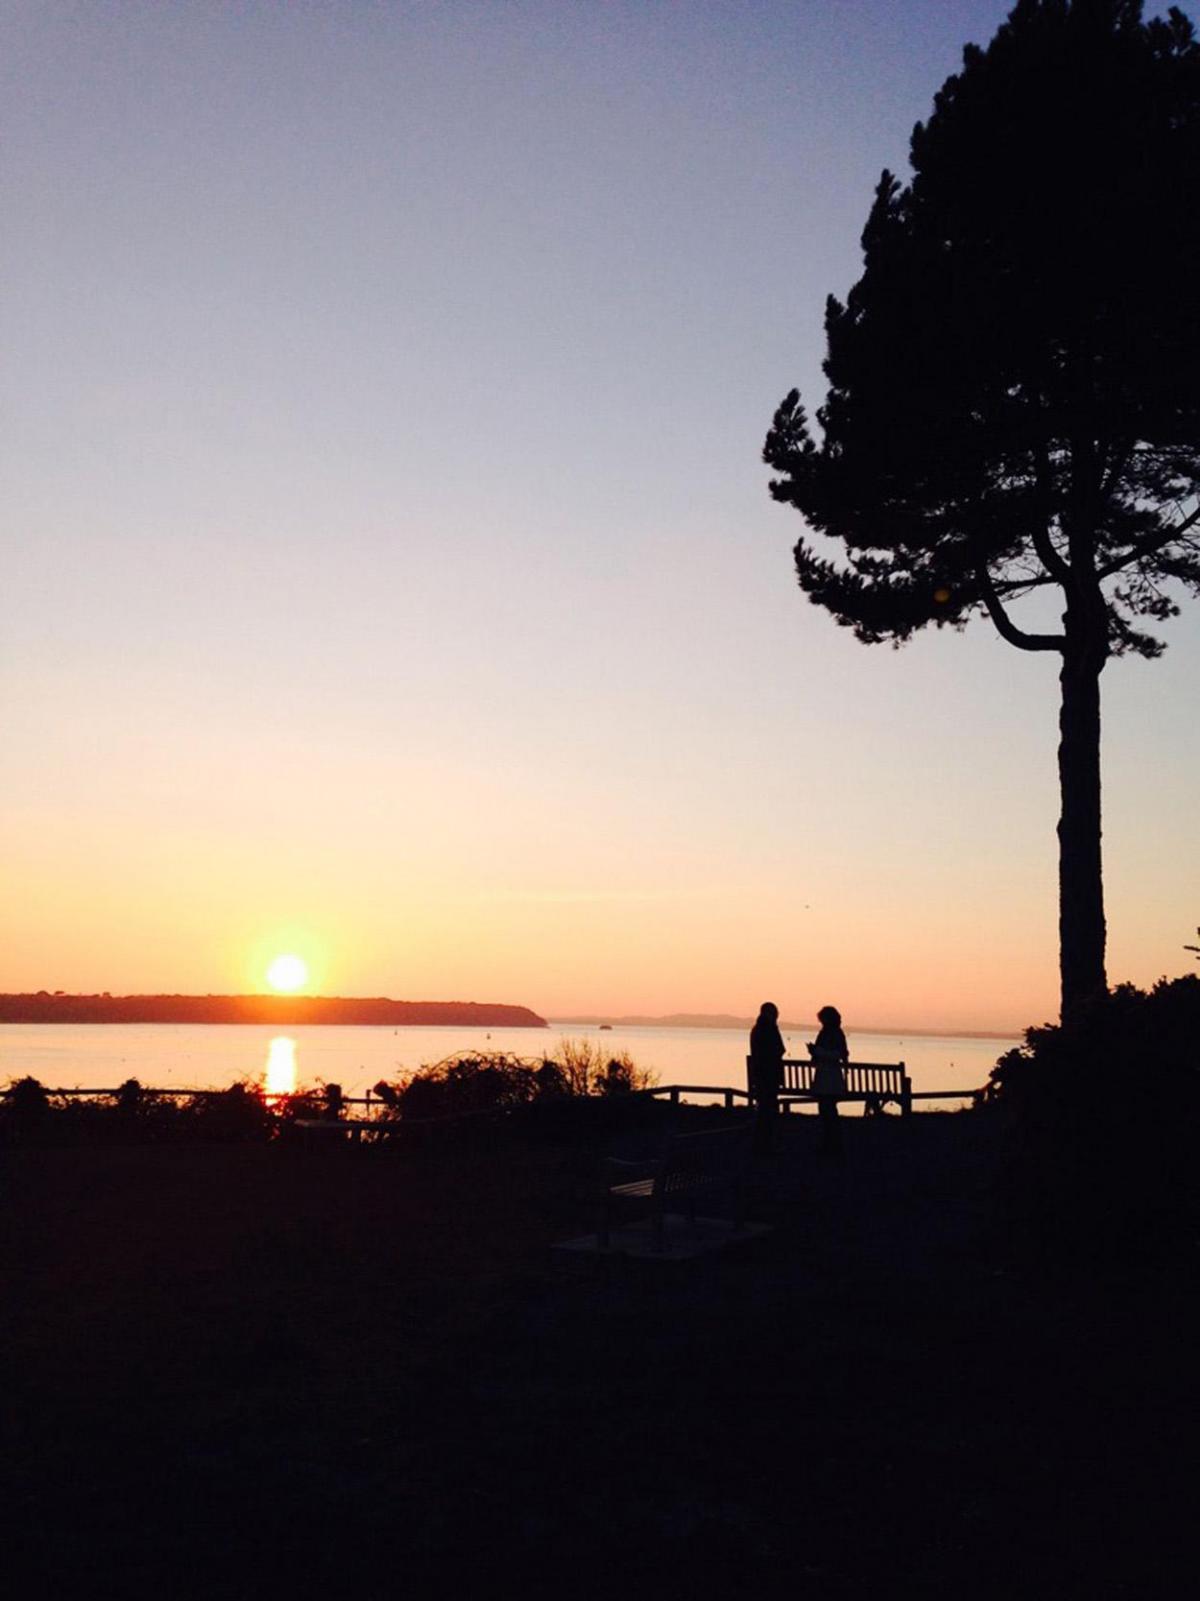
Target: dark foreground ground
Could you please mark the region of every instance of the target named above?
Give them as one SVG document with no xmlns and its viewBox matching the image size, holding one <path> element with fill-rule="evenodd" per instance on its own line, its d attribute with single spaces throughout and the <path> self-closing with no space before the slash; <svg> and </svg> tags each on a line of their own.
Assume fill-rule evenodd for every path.
<svg viewBox="0 0 1200 1601">
<path fill-rule="evenodd" d="M 1181 1596 L 1193 1589 L 1198 1302 L 1194 1262 L 1018 1271 L 987 1216 L 998 1129 L 966 1114 L 852 1124 L 845 1166 L 818 1159 L 813 1122 L 798 1119 L 756 1186 L 751 1214 L 775 1226 L 765 1239 L 685 1264 L 555 1259 L 549 1245 L 587 1228 L 594 1153 L 585 1146 L 361 1153 L 236 1146 L 19 1150 L 0 1153 L 0 1270 L 3 1274 L 3 1572 L 11 1596 L 379 1597 L 454 1594 L 1046 1597 Z"/>
</svg>

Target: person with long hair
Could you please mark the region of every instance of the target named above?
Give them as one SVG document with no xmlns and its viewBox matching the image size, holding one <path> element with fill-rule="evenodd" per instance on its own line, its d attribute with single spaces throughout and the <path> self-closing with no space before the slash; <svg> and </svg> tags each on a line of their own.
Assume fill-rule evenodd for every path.
<svg viewBox="0 0 1200 1601">
<path fill-rule="evenodd" d="M 838 1100 L 845 1092 L 844 1068 L 849 1059 L 848 1045 L 841 1024 L 841 1015 L 834 1006 L 823 1006 L 817 1015 L 821 1027 L 816 1040 L 809 1045 L 810 1057 L 816 1063 L 812 1088 L 817 1100 L 822 1129 L 822 1150 L 839 1154 L 842 1147 Z"/>
</svg>

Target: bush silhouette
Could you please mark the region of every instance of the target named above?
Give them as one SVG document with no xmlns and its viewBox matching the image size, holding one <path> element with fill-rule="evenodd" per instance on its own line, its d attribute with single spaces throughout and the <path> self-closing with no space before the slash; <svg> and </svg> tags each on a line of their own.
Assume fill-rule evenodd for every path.
<svg viewBox="0 0 1200 1601">
<path fill-rule="evenodd" d="M 185 1102 L 182 1112 L 188 1131 L 194 1138 L 221 1142 L 262 1140 L 270 1137 L 276 1127 L 262 1088 L 249 1081 L 241 1081 L 224 1090 L 199 1092 Z"/>
<path fill-rule="evenodd" d="M 176 1095 L 150 1090 L 131 1077 L 113 1091 L 81 1094 L 55 1092 L 28 1075 L 0 1091 L 0 1140 L 10 1144 L 143 1143 L 170 1139 L 220 1142 L 265 1141 L 292 1134 L 298 1119 L 338 1120 L 347 1113 L 341 1085 L 326 1084 L 284 1095 L 271 1095 L 257 1082 L 246 1079 L 222 1090 L 205 1090 Z M 555 1056 L 527 1059 L 505 1052 L 464 1052 L 423 1067 L 396 1082 L 374 1085 L 385 1118 L 421 1120 L 542 1108 L 547 1118 L 602 1098 L 608 1100 L 654 1084 L 655 1075 L 638 1067 L 627 1054 L 608 1056 L 592 1042 L 564 1040 Z"/>
<path fill-rule="evenodd" d="M 554 1056 L 545 1055 L 539 1060 L 529 1060 L 507 1053 L 463 1053 L 423 1067 L 394 1084 L 380 1082 L 374 1088 L 390 1116 L 420 1119 L 499 1111 L 624 1094 L 654 1085 L 656 1075 L 638 1067 L 626 1053 L 610 1058 L 592 1041 L 563 1039 Z"/>
<path fill-rule="evenodd" d="M 1006 1219 L 1019 1246 L 1041 1252 L 1152 1252 L 1185 1236 L 1200 1219 L 1200 1180 L 1194 1154 L 1200 1131 L 1200 977 L 1161 980 L 1147 993 L 1127 984 L 1081 1008 L 1067 1023 L 1028 1029 L 1025 1045 L 1008 1052 L 995 1064 L 983 1100 L 1010 1111 L 1012 1122 L 1002 1177 Z"/>
</svg>

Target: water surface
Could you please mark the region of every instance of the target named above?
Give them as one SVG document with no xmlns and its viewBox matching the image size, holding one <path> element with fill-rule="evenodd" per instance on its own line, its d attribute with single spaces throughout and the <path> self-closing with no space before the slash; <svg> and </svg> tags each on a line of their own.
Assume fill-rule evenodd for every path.
<svg viewBox="0 0 1200 1601">
<path fill-rule="evenodd" d="M 29 1073 L 51 1088 L 110 1088 L 133 1076 L 150 1088 L 222 1088 L 248 1078 L 276 1094 L 329 1082 L 339 1083 L 347 1095 L 363 1095 L 369 1087 L 461 1051 L 508 1051 L 531 1058 L 553 1050 L 562 1038 L 588 1039 L 615 1053 L 627 1052 L 639 1066 L 654 1070 L 663 1084 L 744 1086 L 747 1036 L 742 1030 L 637 1026 L 600 1031 L 594 1023 L 556 1024 L 546 1029 L 493 1029 L 442 1027 L 301 1026 L 284 1030 L 270 1025 L 0 1025 L 0 1083 Z M 906 1063 L 915 1090 L 969 1090 L 984 1083 L 995 1058 L 1015 1042 L 1010 1039 L 849 1033 L 852 1060 Z M 803 1056 L 813 1030 L 785 1035 L 790 1055 Z"/>
</svg>

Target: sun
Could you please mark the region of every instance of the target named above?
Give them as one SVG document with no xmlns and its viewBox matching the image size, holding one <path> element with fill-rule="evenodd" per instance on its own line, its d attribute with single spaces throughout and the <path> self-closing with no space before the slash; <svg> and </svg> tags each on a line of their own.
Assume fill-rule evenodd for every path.
<svg viewBox="0 0 1200 1601">
<path fill-rule="evenodd" d="M 290 993 L 297 991 L 305 985 L 308 979 L 308 965 L 302 958 L 294 954 L 280 954 L 273 959 L 267 969 L 266 976 L 269 986 L 277 992 Z"/>
</svg>

